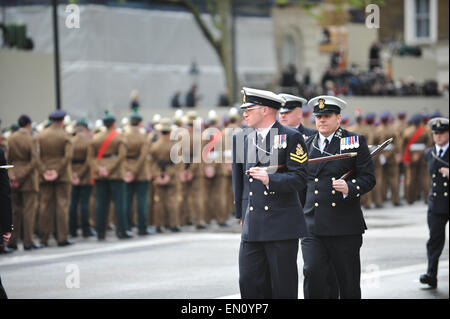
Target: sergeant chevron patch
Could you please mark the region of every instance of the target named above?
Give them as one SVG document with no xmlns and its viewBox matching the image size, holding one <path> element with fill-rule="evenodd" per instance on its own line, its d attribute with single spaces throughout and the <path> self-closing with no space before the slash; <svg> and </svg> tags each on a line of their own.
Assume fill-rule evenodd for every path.
<svg viewBox="0 0 450 319">
<path fill-rule="evenodd" d="M 289 153 L 290 155 L 290 159 L 297 162 L 302 163 L 304 163 L 308 158 L 306 153 L 305 153 L 301 156 L 299 156 L 293 153 Z"/>
</svg>

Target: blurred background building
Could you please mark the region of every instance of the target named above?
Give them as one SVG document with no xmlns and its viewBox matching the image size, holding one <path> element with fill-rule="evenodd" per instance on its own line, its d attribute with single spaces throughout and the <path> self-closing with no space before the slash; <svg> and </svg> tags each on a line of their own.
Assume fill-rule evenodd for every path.
<svg viewBox="0 0 450 319">
<path fill-rule="evenodd" d="M 227 108 L 216 107 L 227 99 L 231 105 L 238 100 L 240 87 L 245 86 L 295 93 L 309 98 L 322 93 L 345 96 L 349 103 L 348 115 L 361 106 L 366 111 L 404 110 L 410 113 L 421 111 L 448 113 L 448 53 L 449 43 L 448 20 L 448 0 L 361 1 L 329 0 L 229 0 L 223 1 L 185 0 L 197 9 L 205 26 L 199 25 L 197 18 L 187 7 L 168 4 L 163 0 L 80 0 L 62 1 L 40 0 L 2 0 L 0 10 L 0 105 L 3 124 L 10 124 L 24 112 L 39 120 L 56 107 L 55 50 L 52 3 L 57 2 L 57 19 L 59 44 L 60 106 L 76 118 L 84 116 L 92 121 L 100 117 L 106 108 L 118 115 L 128 115 L 130 108 L 130 92 L 138 90 L 140 113 L 149 120 L 154 113 L 173 114 L 173 107 L 185 107 L 188 93 L 194 94 L 194 105 L 204 116 L 211 107 L 223 113 Z M 380 11 L 379 28 L 367 28 L 365 7 L 371 3 L 379 4 Z M 67 27 L 71 12 L 67 10 L 69 4 L 77 4 L 80 10 L 79 28 Z M 205 28 L 213 39 L 222 39 L 222 45 L 214 48 L 208 40 Z"/>
</svg>

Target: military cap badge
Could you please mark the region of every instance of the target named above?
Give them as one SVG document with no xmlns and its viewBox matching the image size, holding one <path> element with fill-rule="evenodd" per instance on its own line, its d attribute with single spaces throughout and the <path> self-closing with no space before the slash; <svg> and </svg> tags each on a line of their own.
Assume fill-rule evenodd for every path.
<svg viewBox="0 0 450 319">
<path fill-rule="evenodd" d="M 324 99 L 320 99 L 318 100 L 319 104 L 319 109 L 321 109 L 325 108 L 325 101 Z"/>
<path fill-rule="evenodd" d="M 437 120 L 436 122 L 436 126 L 438 129 L 441 125 L 440 120 Z"/>
</svg>

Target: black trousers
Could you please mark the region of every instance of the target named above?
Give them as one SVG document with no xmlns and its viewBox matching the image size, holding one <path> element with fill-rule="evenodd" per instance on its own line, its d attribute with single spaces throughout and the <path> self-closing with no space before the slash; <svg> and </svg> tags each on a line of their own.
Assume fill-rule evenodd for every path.
<svg viewBox="0 0 450 319">
<path fill-rule="evenodd" d="M 69 230 L 72 235 L 77 234 L 78 224 L 78 203 L 81 207 L 81 224 L 83 233 L 88 233 L 90 229 L 89 218 L 89 203 L 92 190 L 92 185 L 80 185 L 78 186 L 74 186 L 72 187 L 70 204 L 69 209 Z"/>
<path fill-rule="evenodd" d="M 438 271 L 438 266 L 439 258 L 441 254 L 445 244 L 445 237 L 446 225 L 449 220 L 449 214 L 439 214 L 433 213 L 429 211 L 427 215 L 427 221 L 429 229 L 429 239 L 426 244 L 427 250 L 428 263 L 427 274 L 432 277 L 436 278 Z"/>
<path fill-rule="evenodd" d="M 330 298 L 330 279 L 332 276 L 329 272 L 334 269 L 339 289 L 339 295 L 341 299 L 361 299 L 360 278 L 361 271 L 360 260 L 360 250 L 362 243 L 362 235 L 347 235 L 345 236 L 314 236 L 302 238 L 301 245 L 304 263 L 303 274 L 304 272 L 304 295 L 305 299 L 325 299 Z"/>
<path fill-rule="evenodd" d="M 244 299 L 265 299 L 269 298 L 284 299 L 298 299 L 298 275 L 297 260 L 299 244 L 296 238 L 291 240 L 265 242 L 253 242 L 241 241 L 239 255 L 239 281 L 241 296 Z"/>
</svg>

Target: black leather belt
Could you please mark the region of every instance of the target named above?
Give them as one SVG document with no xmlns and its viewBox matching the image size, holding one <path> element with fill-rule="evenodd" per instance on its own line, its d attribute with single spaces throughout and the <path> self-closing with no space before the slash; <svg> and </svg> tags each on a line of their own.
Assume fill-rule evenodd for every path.
<svg viewBox="0 0 450 319">
<path fill-rule="evenodd" d="M 125 158 L 129 159 L 133 159 L 137 160 L 139 157 L 140 156 L 128 156 Z"/>
<path fill-rule="evenodd" d="M 82 159 L 72 159 L 72 163 L 75 164 L 82 164 L 86 162 L 86 160 Z"/>
</svg>

